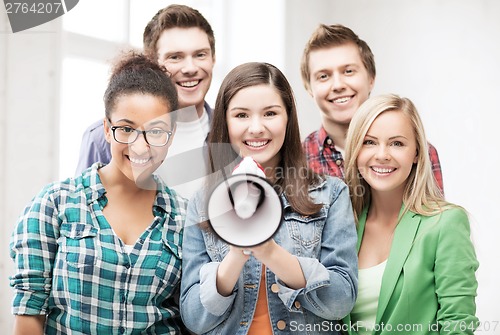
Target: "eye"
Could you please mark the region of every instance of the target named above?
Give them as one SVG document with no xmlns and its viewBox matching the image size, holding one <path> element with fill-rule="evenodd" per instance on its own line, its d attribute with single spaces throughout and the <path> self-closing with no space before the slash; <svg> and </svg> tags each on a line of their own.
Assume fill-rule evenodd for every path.
<svg viewBox="0 0 500 335">
<path fill-rule="evenodd" d="M 351 75 L 355 73 L 355 70 L 353 69 L 347 68 L 349 69 L 347 69 L 343 72 L 347 75 Z"/>
<path fill-rule="evenodd" d="M 117 129 L 122 132 L 128 134 L 129 134 L 135 131 L 135 129 L 131 127 L 125 126 L 121 126 L 123 127 L 118 127 Z"/>
<path fill-rule="evenodd" d="M 166 59 L 166 61 L 177 61 L 181 59 L 181 56 L 177 54 L 172 54 L 174 55 L 169 55 Z"/>
<path fill-rule="evenodd" d="M 199 58 L 206 58 L 207 56 L 207 52 L 201 52 L 197 54 L 196 57 Z"/>
<path fill-rule="evenodd" d="M 363 145 L 375 145 L 375 142 L 372 140 L 364 140 L 363 143 Z"/>
<path fill-rule="evenodd" d="M 236 113 L 235 118 L 241 118 L 239 119 L 246 118 L 249 116 L 245 113 L 242 113 L 242 112 L 237 114 Z"/>
<path fill-rule="evenodd" d="M 164 130 L 159 128 L 154 128 L 149 130 L 148 129 L 147 133 L 153 136 L 161 136 L 168 132 Z"/>
<path fill-rule="evenodd" d="M 266 111 L 264 115 L 264 116 L 269 117 L 271 117 L 276 115 L 278 114 L 274 111 Z"/>
<path fill-rule="evenodd" d="M 400 141 L 394 141 L 393 143 L 392 141 L 392 146 L 401 147 L 405 146 L 403 145 L 405 144 Z"/>
<path fill-rule="evenodd" d="M 330 77 L 325 73 L 322 73 L 318 74 L 317 78 L 319 81 L 323 81 L 328 79 Z"/>
</svg>

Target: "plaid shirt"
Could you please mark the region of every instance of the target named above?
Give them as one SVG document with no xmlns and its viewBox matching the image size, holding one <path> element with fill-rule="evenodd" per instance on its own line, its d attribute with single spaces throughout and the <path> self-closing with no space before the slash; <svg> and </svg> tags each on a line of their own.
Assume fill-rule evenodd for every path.
<svg viewBox="0 0 500 335">
<path fill-rule="evenodd" d="M 317 173 L 335 176 L 344 179 L 344 161 L 341 153 L 335 149 L 335 146 L 332 139 L 328 135 L 322 126 L 319 130 L 312 133 L 303 141 L 303 148 L 310 168 Z M 436 148 L 429 143 L 428 146 L 432 169 L 435 178 L 438 186 L 444 195 L 444 191 L 442 173 L 438 154 Z"/>
<path fill-rule="evenodd" d="M 130 254 L 125 251 L 123 243 L 115 234 L 102 212 L 108 201 L 97 171 L 102 165 L 96 163 L 79 177 L 48 185 L 28 205 L 19 219 L 11 240 L 11 254 L 16 266 L 16 272 L 10 279 L 10 285 L 14 288 L 13 313 L 21 315 L 47 315 L 45 334 L 178 334 L 181 330 L 178 304 L 174 299 L 180 284 L 182 227 L 186 212 L 186 201 L 158 180 L 159 187 L 153 208 L 154 220 L 138 239 Z"/>
</svg>

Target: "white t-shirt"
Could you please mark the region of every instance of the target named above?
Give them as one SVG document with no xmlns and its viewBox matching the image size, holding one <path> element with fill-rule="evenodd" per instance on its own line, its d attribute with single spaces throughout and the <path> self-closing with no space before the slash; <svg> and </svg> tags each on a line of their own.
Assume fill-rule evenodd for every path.
<svg viewBox="0 0 500 335">
<path fill-rule="evenodd" d="M 205 140 L 210 128 L 208 115 L 205 109 L 200 118 L 193 121 L 185 122 L 177 121 L 176 130 L 174 135 L 165 160 L 155 172 L 165 181 L 165 183 L 183 197 L 189 199 L 193 195 L 195 191 L 201 188 L 207 174 L 207 163 L 204 155 L 205 147 Z"/>
<path fill-rule="evenodd" d="M 387 260 L 373 267 L 358 270 L 358 294 L 356 302 L 351 314 L 351 321 L 356 324 L 359 335 L 365 335 L 372 334 L 375 327 L 376 316 L 378 307 L 378 301 L 380 294 L 382 279 L 387 262 Z"/>
</svg>

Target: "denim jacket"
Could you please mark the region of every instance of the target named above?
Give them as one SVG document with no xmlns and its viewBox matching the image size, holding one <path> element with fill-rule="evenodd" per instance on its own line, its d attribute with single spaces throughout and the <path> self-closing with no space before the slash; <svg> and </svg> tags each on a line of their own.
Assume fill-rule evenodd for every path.
<svg viewBox="0 0 500 335">
<path fill-rule="evenodd" d="M 314 202 L 324 204 L 318 213 L 306 217 L 294 212 L 285 196 L 281 195 L 284 206 L 283 221 L 273 238 L 280 245 L 297 257 L 306 280 L 306 287 L 297 290 L 289 288 L 266 267 L 266 287 L 270 320 L 274 334 L 337 334 L 342 325 L 336 321 L 347 315 L 353 307 L 357 293 L 357 253 L 356 249 L 357 235 L 347 186 L 339 178 L 325 177 L 318 185 L 309 188 L 309 193 Z M 246 263 L 231 295 L 226 297 L 219 295 L 216 286 L 216 274 L 219 265 L 229 250 L 229 246 L 208 229 L 196 224 L 207 220 L 203 191 L 199 191 L 189 204 L 183 243 L 183 272 L 181 284 L 181 315 L 187 327 L 196 333 L 225 334 L 247 334 L 256 307 L 261 275 L 261 263 L 252 256 Z"/>
</svg>

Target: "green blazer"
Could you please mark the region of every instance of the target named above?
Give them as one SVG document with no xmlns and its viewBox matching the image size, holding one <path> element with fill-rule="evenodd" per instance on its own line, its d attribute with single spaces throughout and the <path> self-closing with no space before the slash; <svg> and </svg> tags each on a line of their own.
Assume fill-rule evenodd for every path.
<svg viewBox="0 0 500 335">
<path fill-rule="evenodd" d="M 438 215 L 428 217 L 407 211 L 396 228 L 389 256 L 383 276 L 376 317 L 377 327 L 373 334 L 459 334 L 472 334 L 477 325 L 475 298 L 477 287 L 475 272 L 479 266 L 470 237 L 470 227 L 467 213 L 462 208 L 451 208 Z M 358 252 L 362 241 L 368 209 L 365 209 L 360 216 L 358 226 Z M 349 314 L 343 321 L 350 334 L 357 334 Z"/>
</svg>

